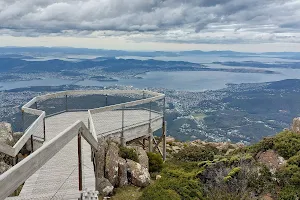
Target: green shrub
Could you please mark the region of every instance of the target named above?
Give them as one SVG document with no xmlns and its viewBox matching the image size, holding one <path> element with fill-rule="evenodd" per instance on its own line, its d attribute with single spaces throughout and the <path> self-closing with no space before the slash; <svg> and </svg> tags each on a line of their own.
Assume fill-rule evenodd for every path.
<svg viewBox="0 0 300 200">
<path fill-rule="evenodd" d="M 149 171 L 152 172 L 157 172 L 161 171 L 161 170 L 163 167 L 163 161 L 161 155 L 156 153 L 148 152 L 147 155 L 148 155 L 149 163 Z"/>
<path fill-rule="evenodd" d="M 241 170 L 241 168 L 240 167 L 236 167 L 234 168 L 233 168 L 223 180 L 226 182 L 230 181 L 232 178 L 233 177 L 237 175 Z"/>
<path fill-rule="evenodd" d="M 277 184 L 277 182 L 273 179 L 272 174 L 268 168 L 264 165 L 261 165 L 258 172 L 253 171 L 247 176 L 248 186 L 250 188 L 257 194 L 260 194 L 264 192 L 273 190 Z"/>
<path fill-rule="evenodd" d="M 138 157 L 138 155 L 135 149 L 124 147 L 120 147 L 119 152 L 119 156 L 125 159 L 129 159 L 135 161 L 135 162 L 139 162 Z"/>
<path fill-rule="evenodd" d="M 288 164 L 293 165 L 298 165 L 296 166 L 300 167 L 300 153 L 296 154 L 298 155 L 292 156 L 290 159 L 289 157 Z"/>
<path fill-rule="evenodd" d="M 284 131 L 286 132 L 282 132 L 275 136 L 274 145 L 274 149 L 277 150 L 280 155 L 286 159 L 288 159 L 293 156 L 297 154 L 297 153 L 300 149 L 300 134 L 293 133 L 288 131 Z"/>
<path fill-rule="evenodd" d="M 139 200 L 174 200 L 181 200 L 180 195 L 178 194 L 173 190 L 160 188 L 156 187 L 151 187 L 146 188 L 143 193 Z"/>
<path fill-rule="evenodd" d="M 198 180 L 191 180 L 183 178 L 166 178 L 163 176 L 162 178 L 158 180 L 153 184 L 147 187 L 144 191 L 141 200 L 164 199 L 172 199 L 168 197 L 170 196 L 163 198 L 158 197 L 161 195 L 161 196 L 165 195 L 166 191 L 174 191 L 179 195 L 179 199 L 191 200 L 198 199 L 203 199 L 201 186 Z"/>
<path fill-rule="evenodd" d="M 214 158 L 215 153 L 216 154 L 218 150 L 215 148 L 209 146 L 205 147 L 193 146 L 190 145 L 190 146 L 185 147 L 179 151 L 180 152 L 174 154 L 174 157 L 179 160 L 186 161 L 202 161 L 211 160 L 211 162 Z"/>
<path fill-rule="evenodd" d="M 300 168 L 296 165 L 288 165 L 279 170 L 276 174 L 277 178 L 278 179 L 280 184 L 284 186 L 291 185 L 299 186 L 300 184 Z"/>
<path fill-rule="evenodd" d="M 280 191 L 279 196 L 279 200 L 295 200 L 300 198 L 300 188 L 296 188 L 291 186 L 286 186 L 288 187 L 285 187 Z"/>
</svg>

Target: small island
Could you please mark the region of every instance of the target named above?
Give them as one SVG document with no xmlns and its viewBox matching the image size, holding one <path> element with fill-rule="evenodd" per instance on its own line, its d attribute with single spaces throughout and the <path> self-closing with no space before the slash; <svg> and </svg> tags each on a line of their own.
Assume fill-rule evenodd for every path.
<svg viewBox="0 0 300 200">
<path fill-rule="evenodd" d="M 89 78 L 91 79 L 89 80 L 94 80 L 102 82 L 118 82 L 118 80 L 110 77 L 102 76 L 93 76 Z"/>
</svg>

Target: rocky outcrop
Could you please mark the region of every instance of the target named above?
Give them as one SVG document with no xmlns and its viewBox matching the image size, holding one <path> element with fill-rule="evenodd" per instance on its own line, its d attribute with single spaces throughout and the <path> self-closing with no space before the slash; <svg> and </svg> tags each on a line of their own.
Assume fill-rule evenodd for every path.
<svg viewBox="0 0 300 200">
<path fill-rule="evenodd" d="M 118 164 L 119 158 L 118 154 L 119 152 L 119 148 L 116 143 L 112 142 L 111 142 L 108 147 L 108 148 L 105 161 L 106 161 L 105 168 L 105 177 L 107 177 L 107 178 L 113 186 L 116 186 L 118 182 L 118 170 L 119 166 Z"/>
<path fill-rule="evenodd" d="M 171 143 L 175 142 L 177 140 L 175 138 L 171 136 L 167 136 L 166 139 L 166 143 L 170 144 Z"/>
<path fill-rule="evenodd" d="M 125 159 L 121 158 L 119 158 L 118 163 L 118 182 L 117 186 L 120 187 L 122 187 L 128 184 L 127 169 L 127 163 Z"/>
<path fill-rule="evenodd" d="M 10 146 L 12 146 L 14 145 L 14 141 L 12 129 L 11 124 L 4 122 L 0 122 L 0 143 L 6 144 Z M 12 157 L 9 156 L 3 153 L 0 153 L 0 165 L 1 171 L 7 169 L 12 166 L 11 165 L 13 161 L 12 162 Z M 2 173 L 5 171 L 1 172 Z"/>
<path fill-rule="evenodd" d="M 295 119 L 294 117 L 293 122 L 291 129 L 293 129 L 291 131 L 295 133 L 299 133 L 300 135 L 300 117 L 296 118 Z"/>
<path fill-rule="evenodd" d="M 11 166 L 2 161 L 0 163 L 0 174 L 2 174 L 10 168 L 11 168 Z"/>
<path fill-rule="evenodd" d="M 12 134 L 13 134 L 11 126 L 11 124 L 4 122 L 0 122 L 0 143 L 3 143 L 13 146 L 14 142 L 14 139 Z"/>
<path fill-rule="evenodd" d="M 256 156 L 257 161 L 261 163 L 262 163 L 268 167 L 271 173 L 274 173 L 284 165 L 286 164 L 286 162 L 284 158 L 280 156 L 279 155 L 278 153 L 273 150 L 268 150 L 264 152 L 259 152 Z"/>
<path fill-rule="evenodd" d="M 138 155 L 139 163 L 128 159 L 121 158 L 119 155 L 119 147 L 116 143 L 111 141 L 107 141 L 99 139 L 98 142 L 98 149 L 95 153 L 96 170 L 97 186 L 100 193 L 105 196 L 111 194 L 113 189 L 116 187 L 122 187 L 126 185 L 130 184 L 134 185 L 138 187 L 145 187 L 150 184 L 149 163 L 148 157 L 146 151 L 142 147 L 136 146 L 132 146 L 128 148 L 134 148 Z"/>
<path fill-rule="evenodd" d="M 97 181 L 97 192 L 98 190 L 100 194 L 106 196 L 107 196 L 113 193 L 114 186 L 112 185 L 108 179 L 104 178 L 98 178 Z"/>
<path fill-rule="evenodd" d="M 108 146 L 107 142 L 103 139 L 100 138 L 98 141 L 98 149 L 95 153 L 95 160 L 98 171 L 97 169 L 96 173 L 96 177 L 99 178 L 103 178 L 105 174 L 105 167 L 106 153 Z"/>
<path fill-rule="evenodd" d="M 128 159 L 127 162 L 128 171 L 129 175 L 129 181 L 134 185 L 140 187 L 145 187 L 149 185 L 150 183 L 150 175 L 148 169 L 144 167 L 142 167 L 142 165 L 138 163 Z"/>
<path fill-rule="evenodd" d="M 131 147 L 135 149 L 138 155 L 138 160 L 140 165 L 145 168 L 148 169 L 149 169 L 149 160 L 146 152 L 143 148 L 138 146 L 133 146 L 135 147 Z"/>
</svg>

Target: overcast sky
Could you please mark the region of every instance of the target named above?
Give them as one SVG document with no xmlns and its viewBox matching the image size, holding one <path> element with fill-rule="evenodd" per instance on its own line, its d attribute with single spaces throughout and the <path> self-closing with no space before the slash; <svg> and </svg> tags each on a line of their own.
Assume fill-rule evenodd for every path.
<svg viewBox="0 0 300 200">
<path fill-rule="evenodd" d="M 191 49 L 210 50 L 262 51 L 300 51 L 300 0 L 55 0 L 0 0 L 0 46 L 65 46 L 112 49 L 145 50 L 187 50 Z"/>
</svg>

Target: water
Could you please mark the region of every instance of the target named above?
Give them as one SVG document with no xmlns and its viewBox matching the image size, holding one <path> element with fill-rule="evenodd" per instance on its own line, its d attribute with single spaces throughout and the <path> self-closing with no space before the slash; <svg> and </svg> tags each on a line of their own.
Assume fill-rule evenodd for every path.
<svg viewBox="0 0 300 200">
<path fill-rule="evenodd" d="M 76 82 L 77 85 L 86 86 L 101 86 L 124 85 L 132 86 L 141 89 L 149 87 L 173 89 L 178 90 L 193 91 L 216 90 L 226 87 L 226 83 L 233 83 L 237 84 L 242 83 L 256 83 L 276 81 L 287 79 L 296 79 L 300 78 L 300 69 L 280 69 L 277 68 L 273 69 L 266 69 L 278 72 L 280 74 L 269 74 L 247 73 L 222 72 L 218 71 L 215 72 L 211 71 L 201 71 L 197 72 L 193 71 L 163 72 L 149 72 L 140 76 L 144 79 L 122 79 L 117 82 L 102 82 L 91 80 L 85 80 Z M 75 80 L 67 80 L 48 78 L 41 80 L 20 81 L 12 82 L 0 82 L 0 90 L 6 90 L 24 87 L 37 86 L 56 86 L 69 84 L 73 84 Z M 163 57 L 155 58 L 153 59 L 168 60 L 181 60 L 200 63 L 210 63 L 214 61 L 245 61 L 251 59 L 251 60 L 269 62 L 283 62 L 283 59 L 273 58 L 234 58 L 210 56 L 204 57 Z M 229 68 L 231 67 L 214 64 L 205 64 L 210 67 L 215 68 Z M 241 66 L 233 68 L 245 68 Z M 285 62 L 289 62 L 288 60 L 284 60 Z"/>
</svg>

